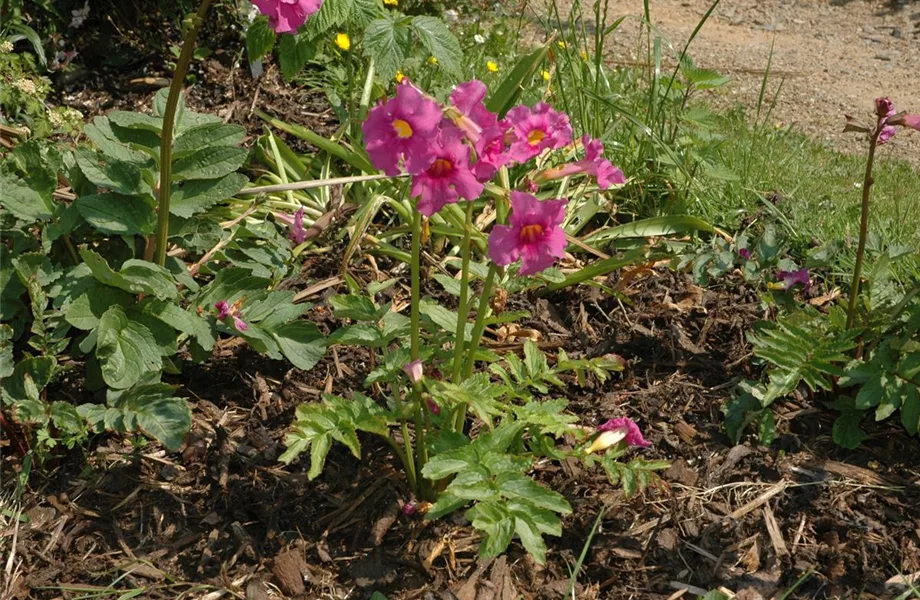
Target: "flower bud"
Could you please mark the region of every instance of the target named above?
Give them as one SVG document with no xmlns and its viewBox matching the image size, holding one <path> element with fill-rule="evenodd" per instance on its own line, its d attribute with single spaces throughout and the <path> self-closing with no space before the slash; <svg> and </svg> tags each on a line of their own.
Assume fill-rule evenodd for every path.
<svg viewBox="0 0 920 600">
<path fill-rule="evenodd" d="M 423 364 L 420 359 L 411 362 L 402 367 L 402 369 L 409 378 L 410 382 L 413 384 L 420 382 L 423 376 Z"/>
</svg>

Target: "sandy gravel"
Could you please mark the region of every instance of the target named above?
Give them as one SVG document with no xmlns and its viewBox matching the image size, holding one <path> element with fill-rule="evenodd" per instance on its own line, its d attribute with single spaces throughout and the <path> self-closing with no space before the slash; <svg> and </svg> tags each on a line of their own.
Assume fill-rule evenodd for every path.
<svg viewBox="0 0 920 600">
<path fill-rule="evenodd" d="M 844 112 L 868 119 L 875 96 L 889 95 L 900 109 L 920 113 L 920 0 L 885 2 L 861 0 L 723 0 L 691 47 L 690 54 L 699 66 L 717 69 L 732 76 L 732 83 L 718 94 L 717 103 L 740 102 L 747 106 L 756 106 L 763 73 L 774 40 L 772 91 L 776 89 L 784 75 L 785 81 L 773 116 L 776 121 L 795 126 L 845 152 L 863 152 L 864 144 L 858 136 L 841 134 Z M 651 0 L 652 19 L 675 49 L 670 56 L 676 56 L 711 3 L 705 0 Z M 610 18 L 630 15 L 608 45 L 609 58 L 616 62 L 645 61 L 645 55 L 636 56 L 636 41 L 643 9 L 642 0 L 610 0 Z M 885 150 L 887 154 L 904 158 L 920 167 L 920 132 L 902 131 Z M 587 12 L 594 3 L 590 0 L 581 0 Z"/>
</svg>

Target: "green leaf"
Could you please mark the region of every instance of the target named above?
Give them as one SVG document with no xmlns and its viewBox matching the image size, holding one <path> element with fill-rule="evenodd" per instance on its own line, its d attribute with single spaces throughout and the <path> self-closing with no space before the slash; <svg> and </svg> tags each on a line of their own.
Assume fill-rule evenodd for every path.
<svg viewBox="0 0 920 600">
<path fill-rule="evenodd" d="M 319 10 L 310 17 L 306 23 L 306 34 L 312 37 L 316 37 L 334 26 L 345 24 L 349 19 L 355 7 L 356 0 L 324 0 Z"/>
<path fill-rule="evenodd" d="M 884 372 L 878 374 L 863 385 L 855 398 L 855 407 L 858 409 L 867 409 L 878 405 L 885 394 L 885 388 L 888 383 L 888 378 Z"/>
<path fill-rule="evenodd" d="M 362 172 L 372 174 L 377 172 L 364 153 L 349 148 L 340 143 L 324 137 L 303 126 L 293 124 L 274 118 L 256 108 L 255 113 L 273 127 L 303 140 L 331 155 L 342 160 Z"/>
<path fill-rule="evenodd" d="M 401 67 L 411 46 L 411 32 L 405 23 L 401 20 L 386 18 L 379 18 L 371 22 L 364 31 L 364 51 L 366 56 L 376 61 L 377 69 L 383 79 L 388 81 L 393 78 Z"/>
<path fill-rule="evenodd" d="M 768 446 L 771 445 L 775 438 L 775 419 L 774 412 L 770 409 L 766 409 L 762 411 L 760 419 L 758 433 L 761 444 Z"/>
<path fill-rule="evenodd" d="M 513 473 L 498 476 L 497 485 L 502 495 L 510 499 L 524 499 L 538 507 L 547 509 L 562 514 L 568 514 L 572 513 L 572 508 L 562 495 L 544 487 L 525 475 Z"/>
<path fill-rule="evenodd" d="M 447 26 L 440 18 L 429 16 L 417 16 L 412 18 L 412 27 L 424 48 L 437 59 L 439 65 L 451 75 L 457 77 L 461 76 L 463 55 L 459 42 Z"/>
<path fill-rule="evenodd" d="M 347 318 L 359 321 L 376 321 L 379 319 L 378 308 L 369 297 L 353 294 L 339 294 L 329 298 L 329 302 L 333 310 L 333 314 L 338 318 Z"/>
<path fill-rule="evenodd" d="M 152 196 L 152 190 L 149 184 L 143 179 L 141 170 L 135 164 L 108 159 L 99 153 L 85 148 L 80 148 L 75 153 L 77 165 L 89 181 L 97 186 L 109 189 L 124 195 L 148 194 Z"/>
<path fill-rule="evenodd" d="M 35 190 L 24 180 L 17 175 L 4 168 L 0 170 L 0 188 L 2 192 L 0 196 L 0 204 L 14 216 L 19 219 L 26 222 L 47 221 L 51 219 L 54 209 L 54 205 L 50 197 L 43 196 Z"/>
<path fill-rule="evenodd" d="M 123 393 L 119 401 L 119 406 L 127 412 L 133 413 L 127 421 L 135 420 L 138 427 L 145 433 L 156 439 L 171 451 L 176 451 L 181 445 L 192 424 L 191 412 L 186 399 L 173 397 L 175 387 L 162 383 L 136 385 Z"/>
<path fill-rule="evenodd" d="M 425 520 L 435 520 L 453 512 L 467 504 L 468 500 L 454 496 L 448 492 L 441 494 L 425 515 Z"/>
<path fill-rule="evenodd" d="M 286 358 L 296 367 L 303 370 L 310 370 L 320 361 L 325 353 L 325 339 L 314 323 L 300 320 L 276 328 L 271 331 Z"/>
<path fill-rule="evenodd" d="M 121 235 L 148 235 L 154 232 L 156 221 L 156 215 L 152 200 L 145 197 L 135 196 L 126 196 L 115 193 L 82 196 L 74 203 L 86 222 L 102 233 Z"/>
<path fill-rule="evenodd" d="M 339 328 L 332 333 L 328 338 L 328 345 L 336 345 L 334 344 L 365 346 L 374 348 L 386 346 L 387 340 L 383 338 L 380 331 L 376 326 L 364 323 Z"/>
<path fill-rule="evenodd" d="M 51 420 L 57 429 L 64 433 L 72 435 L 81 433 L 85 431 L 85 427 L 84 420 L 73 405 L 69 403 L 60 401 L 54 401 L 50 407 L 50 414 Z"/>
<path fill-rule="evenodd" d="M 131 387 L 146 373 L 159 371 L 162 366 L 159 349 L 152 333 L 140 323 L 130 320 L 120 306 L 114 305 L 105 312 L 100 320 L 97 330 L 96 357 L 99 360 L 103 378 L 111 388 L 122 389 Z"/>
<path fill-rule="evenodd" d="M 617 239 L 658 237 L 693 231 L 700 231 L 710 233 L 716 231 L 713 226 L 700 218 L 684 215 L 665 215 L 667 216 L 652 217 L 597 231 L 586 237 L 583 241 L 587 244 L 600 244 L 609 242 Z"/>
<path fill-rule="evenodd" d="M 249 61 L 252 62 L 258 60 L 270 52 L 275 43 L 276 35 L 274 31 L 269 24 L 268 17 L 264 15 L 259 15 L 249 26 L 246 33 L 246 44 Z"/>
<path fill-rule="evenodd" d="M 0 380 L 7 378 L 14 372 L 15 365 L 13 355 L 13 330 L 8 324 L 0 324 Z"/>
<path fill-rule="evenodd" d="M 507 515 L 504 510 L 491 503 L 479 503 L 467 512 L 467 516 L 472 522 L 474 527 L 484 532 L 486 536 L 481 543 L 479 553 L 481 557 L 486 558 L 497 556 L 503 553 L 508 548 L 514 534 L 515 524 L 514 519 Z"/>
<path fill-rule="evenodd" d="M 312 40 L 305 34 L 283 35 L 278 48 L 279 61 L 282 73 L 286 81 L 291 81 L 303 68 L 306 64 L 316 53 L 316 47 Z"/>
<path fill-rule="evenodd" d="M 136 302 L 128 292 L 92 280 L 85 292 L 66 304 L 63 309 L 65 320 L 76 328 L 86 331 L 96 328 L 105 312 L 113 305 L 119 305 L 125 310 Z"/>
<path fill-rule="evenodd" d="M 514 516 L 514 530 L 520 539 L 523 546 L 533 557 L 538 564 L 545 564 L 546 556 L 546 547 L 541 534 L 535 523 L 526 515 L 519 514 Z"/>
<path fill-rule="evenodd" d="M 242 142 L 246 132 L 243 127 L 236 125 L 219 123 L 206 123 L 191 128 L 187 130 L 175 140 L 173 148 L 173 160 L 175 161 L 203 148 L 217 146 L 235 147 Z"/>
<path fill-rule="evenodd" d="M 856 449 L 868 435 L 860 428 L 861 421 L 864 413 L 860 411 L 844 411 L 835 421 L 832 428 L 832 436 L 835 443 L 847 449 Z"/>
<path fill-rule="evenodd" d="M 150 262 L 134 259 L 126 260 L 119 273 L 114 272 L 100 255 L 91 250 L 81 248 L 79 252 L 84 262 L 91 270 L 94 277 L 100 282 L 123 290 L 133 294 L 151 294 L 161 299 L 175 299 L 178 295 L 175 282 L 170 273 L 162 267 Z"/>
<path fill-rule="evenodd" d="M 901 416 L 901 421 L 907 432 L 911 435 L 915 435 L 920 429 L 920 393 L 916 386 L 908 384 L 904 386 L 904 395 L 902 399 Z"/>
<path fill-rule="evenodd" d="M 140 166 L 149 166 L 154 163 L 149 155 L 141 151 L 135 150 L 120 142 L 113 131 L 107 117 L 99 116 L 94 119 L 93 123 L 84 126 L 84 132 L 96 146 L 105 156 L 114 160 L 134 164 Z"/>
<path fill-rule="evenodd" d="M 174 329 L 194 337 L 198 343 L 205 351 L 209 351 L 214 347 L 216 340 L 211 327 L 206 319 L 192 311 L 184 310 L 172 302 L 158 300 L 151 298 L 145 298 L 139 307 L 142 312 L 160 320 Z"/>
<path fill-rule="evenodd" d="M 183 218 L 188 218 L 198 213 L 206 211 L 216 204 L 234 196 L 248 181 L 246 177 L 239 173 L 230 173 L 217 179 L 203 179 L 187 181 L 173 184 L 170 205 L 170 213 Z"/>
<path fill-rule="evenodd" d="M 30 395 L 27 387 L 33 388 L 36 395 L 48 385 L 57 370 L 58 364 L 55 357 L 47 356 L 26 358 L 17 363 L 11 374 L 3 379 L 2 384 L 3 392 L 10 398 L 14 400 L 26 400 Z"/>
<path fill-rule="evenodd" d="M 123 111 L 112 111 L 107 116 L 110 122 L 118 126 L 130 129 L 137 129 L 154 133 L 160 135 L 162 131 L 162 118 L 135 112 Z M 161 94 L 159 92 L 156 97 L 158 100 Z M 167 89 L 162 91 L 168 92 Z"/>
<path fill-rule="evenodd" d="M 173 182 L 203 179 L 213 179 L 225 176 L 238 170 L 244 164 L 248 152 L 244 149 L 231 146 L 213 146 L 200 149 L 175 161 L 173 165 Z"/>
<path fill-rule="evenodd" d="M 489 97 L 486 103 L 487 109 L 496 114 L 502 119 L 510 109 L 519 102 L 521 95 L 543 64 L 552 45 L 547 44 L 522 58 Z"/>
</svg>

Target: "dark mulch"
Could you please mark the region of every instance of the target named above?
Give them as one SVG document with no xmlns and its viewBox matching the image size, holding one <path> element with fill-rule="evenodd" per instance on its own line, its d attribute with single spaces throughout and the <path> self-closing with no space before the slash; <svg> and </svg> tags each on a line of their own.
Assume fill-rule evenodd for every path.
<svg viewBox="0 0 920 600">
<path fill-rule="evenodd" d="M 796 593 L 808 598 L 863 593 L 863 597 L 891 595 L 884 582 L 896 574 L 920 571 L 920 487 L 917 482 L 918 443 L 893 428 L 877 429 L 862 448 L 851 453 L 835 447 L 830 438 L 831 413 L 790 402 L 779 406 L 779 440 L 769 449 L 746 443 L 733 447 L 720 430 L 720 408 L 739 378 L 753 375 L 743 334 L 760 315 L 760 303 L 746 288 L 729 284 L 706 292 L 690 284 L 684 275 L 656 268 L 648 277 L 623 288 L 630 306 L 592 290 L 571 291 L 546 300 L 527 301 L 534 316 L 526 325 L 574 355 L 619 354 L 630 361 L 626 372 L 605 384 L 556 390 L 589 425 L 618 414 L 640 420 L 653 444 L 646 456 L 673 461 L 660 487 L 630 500 L 599 475 L 572 464 L 540 466 L 538 477 L 564 494 L 575 508 L 560 539 L 551 539 L 547 565 L 536 565 L 515 542 L 506 558 L 477 561 L 475 532 L 458 517 L 433 523 L 401 515 L 398 503 L 408 495 L 387 448 L 369 438 L 360 463 L 339 446 L 331 452 L 322 478 L 308 483 L 305 459 L 285 468 L 276 461 L 296 404 L 315 400 L 328 385 L 337 393 L 360 388 L 368 367 L 364 352 L 340 349 L 310 372 L 288 371 L 230 343 L 222 346 L 207 366 L 190 368 L 183 378 L 195 410 L 195 426 L 183 451 L 173 454 L 109 437 L 84 460 L 73 455 L 53 473 L 35 475 L 25 505 L 32 522 L 19 528 L 16 558 L 24 567 L 14 598 L 74 598 L 64 587 L 105 586 L 124 575 L 115 588 L 145 587 L 144 598 L 175 598 L 194 583 L 265 599 L 270 585 L 295 598 L 366 598 L 376 589 L 391 598 L 562 598 L 569 584 L 568 566 L 576 561 L 601 508 L 606 511 L 576 587 L 576 598 L 669 597 L 680 584 L 706 589 L 723 586 L 746 597 L 770 597 L 808 576 Z M 320 303 L 309 316 L 329 325 L 329 313 Z M 205 597 L 205 587 L 187 597 Z"/>
</svg>

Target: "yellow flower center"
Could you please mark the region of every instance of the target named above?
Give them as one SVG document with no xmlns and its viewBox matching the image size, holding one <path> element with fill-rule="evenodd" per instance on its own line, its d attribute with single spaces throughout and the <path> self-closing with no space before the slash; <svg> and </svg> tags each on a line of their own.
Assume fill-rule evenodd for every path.
<svg viewBox="0 0 920 600">
<path fill-rule="evenodd" d="M 407 121 L 400 119 L 395 119 L 392 125 L 397 134 L 398 138 L 405 139 L 410 138 L 413 134 L 413 130 L 411 126 Z"/>
<path fill-rule="evenodd" d="M 535 243 L 544 236 L 544 230 L 542 226 L 538 224 L 533 224 L 522 227 L 520 234 L 520 241 L 528 244 Z"/>
<path fill-rule="evenodd" d="M 454 170 L 454 166 L 451 161 L 443 158 L 437 158 L 429 169 L 429 175 L 440 178 L 449 175 Z"/>
<path fill-rule="evenodd" d="M 531 131 L 528 135 L 528 141 L 530 145 L 537 145 L 546 137 L 546 133 L 544 131 L 537 129 Z"/>
</svg>

